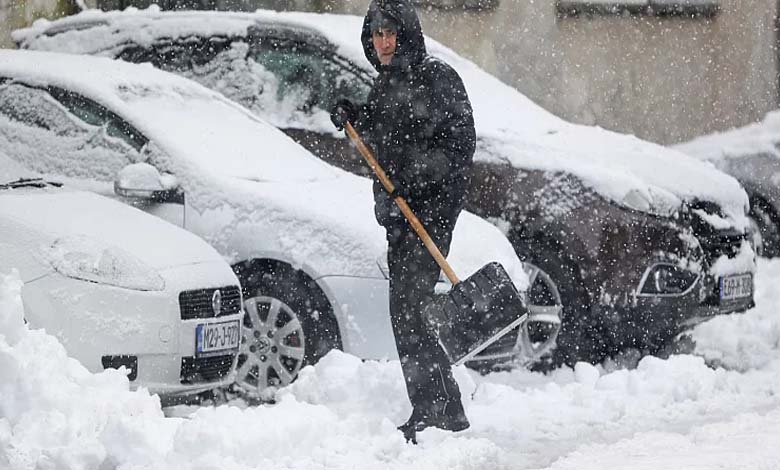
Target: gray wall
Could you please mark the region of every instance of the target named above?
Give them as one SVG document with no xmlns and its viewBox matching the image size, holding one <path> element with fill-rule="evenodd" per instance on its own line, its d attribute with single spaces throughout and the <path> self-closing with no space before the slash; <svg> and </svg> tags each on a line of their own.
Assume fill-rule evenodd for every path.
<svg viewBox="0 0 780 470">
<path fill-rule="evenodd" d="M 722 11 L 712 19 L 602 16 L 558 18 L 554 0 L 501 0 L 497 8 L 483 12 L 418 8 L 426 33 L 473 60 L 544 107 L 569 120 L 634 134 L 664 144 L 686 140 L 697 135 L 756 121 L 778 105 L 778 72 L 775 25 L 777 0 L 720 0 Z M 213 8 L 250 10 L 259 7 L 364 14 L 369 0 L 154 0 L 163 4 L 191 3 Z M 9 47 L 7 33 L 39 16 L 58 16 L 67 0 L 0 0 L 0 46 Z M 101 0 L 102 7 L 149 4 L 151 0 Z"/>
<path fill-rule="evenodd" d="M 698 135 L 755 121 L 778 105 L 777 59 L 775 29 L 776 0 L 720 0 L 721 12 L 712 19 L 701 18 L 593 16 L 558 18 L 553 0 L 501 0 L 498 9 L 486 12 L 445 11 L 419 8 L 425 32 L 470 58 L 544 107 L 569 120 L 634 134 L 664 144 L 682 141 Z M 341 11 L 363 14 L 368 1 L 347 1 Z"/>
<path fill-rule="evenodd" d="M 75 0 L 0 0 L 0 48 L 11 48 L 16 47 L 9 36 L 12 30 L 31 25 L 34 20 L 40 18 L 47 18 L 52 19 L 61 17 L 78 11 L 78 7 Z M 85 0 L 85 5 L 94 5 L 96 0 Z"/>
</svg>

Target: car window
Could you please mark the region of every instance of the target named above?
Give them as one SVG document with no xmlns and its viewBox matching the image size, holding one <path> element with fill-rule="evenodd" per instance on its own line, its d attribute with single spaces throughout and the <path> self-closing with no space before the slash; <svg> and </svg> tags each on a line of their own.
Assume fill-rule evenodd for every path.
<svg viewBox="0 0 780 470">
<path fill-rule="evenodd" d="M 6 118 L 22 124 L 46 130 L 61 136 L 74 136 L 84 131 L 83 127 L 73 120 L 68 114 L 46 91 L 10 81 L 5 81 L 0 86 L 0 113 Z"/>
<path fill-rule="evenodd" d="M 332 54 L 326 54 L 314 48 L 307 47 L 298 42 L 282 39 L 264 38 L 254 43 L 250 53 L 250 59 L 261 65 L 277 78 L 276 100 L 281 101 L 291 100 L 296 108 L 306 112 L 312 112 L 317 109 L 329 111 L 338 98 L 348 98 L 355 102 L 364 102 L 367 98 L 371 84 L 344 63 L 339 63 Z"/>
<path fill-rule="evenodd" d="M 103 112 L 97 107 L 69 109 L 48 90 L 12 81 L 0 83 L 0 148 L 14 149 L 11 157 L 30 169 L 41 173 L 56 174 L 70 177 L 113 181 L 118 171 L 128 164 L 144 160 L 147 154 L 140 152 L 142 145 L 139 135 L 128 137 L 127 130 L 113 113 Z M 60 91 L 58 98 L 65 93 Z"/>
<path fill-rule="evenodd" d="M 217 36 L 208 38 L 194 37 L 183 38 L 175 42 L 163 40 L 148 47 L 136 45 L 127 46 L 117 55 L 119 59 L 135 63 L 149 62 L 157 68 L 173 72 L 188 72 L 197 66 L 201 66 L 208 63 L 219 53 L 230 47 L 229 39 Z"/>
<path fill-rule="evenodd" d="M 87 124 L 98 127 L 104 127 L 107 135 L 122 140 L 139 152 L 140 152 L 148 140 L 128 123 L 102 106 L 88 99 L 74 93 L 64 90 L 56 88 L 50 88 L 51 95 L 74 115 Z"/>
</svg>

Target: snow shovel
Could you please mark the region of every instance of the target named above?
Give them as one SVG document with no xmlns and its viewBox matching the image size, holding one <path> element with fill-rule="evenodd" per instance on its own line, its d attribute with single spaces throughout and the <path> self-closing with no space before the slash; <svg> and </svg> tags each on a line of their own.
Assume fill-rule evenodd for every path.
<svg viewBox="0 0 780 470">
<path fill-rule="evenodd" d="M 463 281 L 459 279 L 408 204 L 401 196 L 395 196 L 394 201 L 454 287 L 447 294 L 434 296 L 434 300 L 424 306 L 422 314 L 424 323 L 431 333 L 436 337 L 453 364 L 460 365 L 472 359 L 479 353 L 528 319 L 528 309 L 523 298 L 516 289 L 505 269 L 497 262 L 491 262 Z M 393 194 L 395 189 L 393 184 L 351 124 L 347 121 L 345 128 L 348 135 L 389 194 Z"/>
</svg>

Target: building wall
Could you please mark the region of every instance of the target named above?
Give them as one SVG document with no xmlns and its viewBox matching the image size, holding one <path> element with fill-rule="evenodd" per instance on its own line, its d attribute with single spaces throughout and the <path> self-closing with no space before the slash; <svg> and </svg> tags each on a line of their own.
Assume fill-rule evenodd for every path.
<svg viewBox="0 0 780 470">
<path fill-rule="evenodd" d="M 629 133 L 664 144 L 679 142 L 703 134 L 759 120 L 768 111 L 777 107 L 779 99 L 775 20 L 778 0 L 720 0 L 721 12 L 712 19 L 638 16 L 586 16 L 562 19 L 556 13 L 555 0 L 498 0 L 496 8 L 483 11 L 418 7 L 425 32 L 474 61 L 549 110 L 568 120 Z M 370 0 L 100 0 L 102 9 L 160 3 L 164 8 L 200 6 L 206 8 L 251 10 L 257 7 L 364 14 Z M 0 0 L 0 47 L 12 47 L 8 33 L 40 16 L 55 17 L 64 13 L 76 0 Z"/>
<path fill-rule="evenodd" d="M 553 0 L 501 0 L 497 9 L 483 12 L 456 10 L 445 11 L 427 8 L 418 9 L 426 33 L 470 58 L 544 107 L 569 120 L 634 134 L 646 139 L 665 144 L 686 140 L 700 134 L 724 129 L 757 120 L 778 105 L 778 73 L 775 26 L 776 0 L 720 0 L 721 12 L 712 19 L 638 16 L 585 16 L 559 19 Z M 368 1 L 346 1 L 340 11 L 363 14 Z"/>
<path fill-rule="evenodd" d="M 61 17 L 79 10 L 76 0 L 0 0 L 0 48 L 11 48 L 15 47 L 10 35 L 13 30 L 31 25 L 33 21 L 39 18 L 47 18 L 52 19 Z M 94 4 L 95 0 L 86 0 L 85 5 Z"/>
</svg>

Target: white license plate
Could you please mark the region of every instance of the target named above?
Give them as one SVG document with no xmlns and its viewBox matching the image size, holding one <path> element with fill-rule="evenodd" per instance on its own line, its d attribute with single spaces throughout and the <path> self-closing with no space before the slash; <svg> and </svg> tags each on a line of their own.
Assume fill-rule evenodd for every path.
<svg viewBox="0 0 780 470">
<path fill-rule="evenodd" d="M 751 274 L 743 274 L 739 275 L 725 276 L 720 278 L 720 300 L 733 300 L 752 296 L 753 291 L 753 282 Z"/>
<path fill-rule="evenodd" d="M 196 331 L 196 354 L 203 354 L 234 349 L 238 348 L 241 337 L 241 327 L 240 320 L 233 320 L 231 321 L 210 323 L 198 324 Z"/>
</svg>

